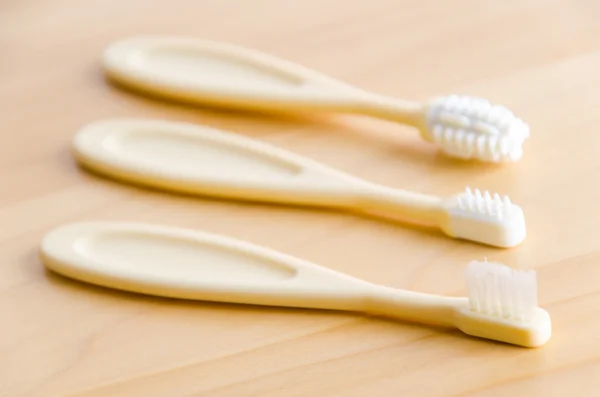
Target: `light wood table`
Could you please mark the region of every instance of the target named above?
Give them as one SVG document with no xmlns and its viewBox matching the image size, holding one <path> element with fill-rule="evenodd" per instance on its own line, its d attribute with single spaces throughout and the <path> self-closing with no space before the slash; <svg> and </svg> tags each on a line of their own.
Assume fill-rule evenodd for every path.
<svg viewBox="0 0 600 397">
<path fill-rule="evenodd" d="M 594 396 L 600 394 L 600 212 L 597 207 L 600 202 L 600 2 L 593 0 L 420 1 L 400 0 L 319 0 L 293 1 L 175 0 L 156 2 L 137 0 L 8 0 L 0 5 L 0 353 L 0 397 L 109 396 L 113 397 L 234 396 L 418 396 L 422 397 L 525 396 Z M 464 337 L 459 333 L 349 314 L 187 302 L 120 293 L 68 280 L 45 271 L 36 254 L 41 237 L 54 226 L 79 220 L 133 220 L 199 228 L 265 245 L 370 281 L 419 291 L 455 295 L 464 294 L 463 271 L 469 260 L 484 258 L 538 271 L 541 304 L 552 316 L 555 336 L 541 349 L 525 349 Z M 468 185 L 506 193 L 526 210 L 529 238 L 516 249 L 504 250 L 453 240 L 427 230 L 352 214 L 183 197 L 131 187 L 87 174 L 75 165 L 69 143 L 76 129 L 93 120 L 116 116 L 154 117 L 203 123 L 259 138 L 376 182 L 439 195 L 453 194 Z M 363 118 L 324 117 L 285 119 L 195 108 L 152 100 L 114 87 L 103 80 L 98 56 L 109 43 L 131 34 L 180 34 L 233 42 L 266 51 L 379 93 L 420 101 L 446 93 L 477 95 L 508 106 L 532 126 L 523 161 L 507 166 L 487 166 L 451 161 L 426 144 L 410 128 Z"/>
</svg>

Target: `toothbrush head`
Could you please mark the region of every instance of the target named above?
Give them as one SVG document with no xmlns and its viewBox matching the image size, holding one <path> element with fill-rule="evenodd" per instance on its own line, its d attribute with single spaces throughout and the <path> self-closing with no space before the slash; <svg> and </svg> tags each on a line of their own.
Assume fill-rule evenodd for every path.
<svg viewBox="0 0 600 397">
<path fill-rule="evenodd" d="M 527 347 L 537 347 L 546 343 L 550 338 L 552 333 L 550 317 L 546 310 L 538 307 L 537 294 L 537 282 L 535 270 L 515 270 L 499 263 L 472 261 L 468 266 L 466 272 L 466 283 L 468 299 L 468 305 L 460 310 L 458 314 L 458 327 L 464 332 L 471 335 Z"/>
<path fill-rule="evenodd" d="M 500 247 L 512 247 L 522 243 L 526 236 L 526 225 L 523 210 L 511 202 L 507 195 L 502 197 L 497 193 L 490 193 L 489 191 L 471 190 L 468 186 L 464 192 L 442 201 L 442 206 L 446 216 L 445 221 L 441 226 L 444 231 L 452 237 L 466 239 Z"/>
<path fill-rule="evenodd" d="M 466 160 L 471 159 L 494 163 L 519 161 L 523 154 L 523 143 L 530 136 L 529 126 L 522 120 L 518 118 L 508 109 L 502 106 L 494 105 L 484 99 L 465 96 L 452 95 L 434 99 L 427 108 L 425 139 L 438 145 L 443 152 L 450 156 Z"/>
</svg>

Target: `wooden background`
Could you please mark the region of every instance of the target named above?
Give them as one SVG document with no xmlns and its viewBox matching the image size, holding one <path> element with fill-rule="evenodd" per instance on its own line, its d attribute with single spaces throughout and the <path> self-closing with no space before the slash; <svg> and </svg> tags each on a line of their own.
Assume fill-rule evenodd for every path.
<svg viewBox="0 0 600 397">
<path fill-rule="evenodd" d="M 0 9 L 0 397 L 109 396 L 113 397 L 236 396 L 345 396 L 489 397 L 494 396 L 591 396 L 600 393 L 600 210 L 600 23 L 600 3 L 596 0 L 363 0 L 251 0 L 177 0 L 150 2 L 145 0 L 3 0 Z M 530 350 L 464 337 L 457 333 L 339 313 L 259 308 L 143 297 L 84 285 L 47 273 L 37 258 L 39 240 L 51 228 L 66 222 L 98 219 L 147 221 L 204 229 L 259 243 L 370 281 L 422 291 L 456 295 L 464 293 L 463 270 L 469 260 L 484 258 L 538 271 L 541 304 L 553 316 L 554 336 L 545 348 Z M 525 209 L 529 236 L 520 247 L 506 251 L 453 240 L 435 233 L 350 214 L 180 197 L 134 188 L 89 175 L 76 166 L 68 148 L 74 132 L 88 121 L 115 116 L 157 117 L 203 123 L 256 137 L 376 182 L 438 195 L 452 194 L 469 185 L 506 194 Z M 108 43 L 126 36 L 145 33 L 190 35 L 250 46 L 313 68 L 375 92 L 418 101 L 449 93 L 477 95 L 508 106 L 529 123 L 533 131 L 521 163 L 497 167 L 452 161 L 440 155 L 410 128 L 367 119 L 334 117 L 281 119 L 199 109 L 148 99 L 114 88 L 103 79 L 98 58 Z"/>
</svg>

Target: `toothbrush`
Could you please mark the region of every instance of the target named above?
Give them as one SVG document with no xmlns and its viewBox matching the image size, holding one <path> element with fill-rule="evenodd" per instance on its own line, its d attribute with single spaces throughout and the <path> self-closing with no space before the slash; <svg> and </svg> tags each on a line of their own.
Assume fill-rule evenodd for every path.
<svg viewBox="0 0 600 397">
<path fill-rule="evenodd" d="M 312 160 L 255 140 L 232 133 L 188 123 L 148 119 L 113 119 L 93 122 L 82 127 L 75 135 L 73 142 L 73 152 L 79 163 L 88 169 L 125 182 L 181 193 L 244 200 L 294 205 L 315 206 L 362 211 L 382 211 L 411 222 L 423 223 L 437 227 L 450 237 L 469 240 L 497 247 L 511 247 L 520 244 L 526 236 L 524 214 L 520 207 L 512 203 L 508 197 L 467 188 L 464 192 L 444 198 L 378 185 L 331 168 Z"/>
<path fill-rule="evenodd" d="M 270 249 L 228 237 L 195 230 L 140 223 L 116 222 L 89 222 L 64 225 L 48 232 L 41 241 L 40 258 L 46 267 L 62 275 L 92 284 L 132 292 L 173 298 L 246 304 L 350 311 L 443 327 L 454 327 L 469 335 L 526 347 L 543 346 L 551 338 L 551 320 L 548 312 L 537 305 L 537 284 L 535 272 L 514 270 L 497 263 L 472 261 L 466 269 L 467 297 L 448 297 L 403 290 L 370 283 Z"/>
<path fill-rule="evenodd" d="M 197 104 L 208 104 L 245 109 L 275 111 L 320 111 L 364 115 L 401 123 L 418 129 L 424 141 L 434 144 L 446 155 L 465 160 L 471 159 L 494 163 L 519 161 L 523 154 L 523 144 L 530 134 L 528 125 L 503 106 L 491 104 L 487 99 L 466 96 L 452 95 L 435 97 L 423 103 L 387 97 L 366 91 L 299 65 L 256 50 L 226 43 L 173 36 L 141 36 L 128 38 L 112 43 L 103 53 L 102 64 L 106 75 L 115 82 L 157 96 Z"/>
</svg>

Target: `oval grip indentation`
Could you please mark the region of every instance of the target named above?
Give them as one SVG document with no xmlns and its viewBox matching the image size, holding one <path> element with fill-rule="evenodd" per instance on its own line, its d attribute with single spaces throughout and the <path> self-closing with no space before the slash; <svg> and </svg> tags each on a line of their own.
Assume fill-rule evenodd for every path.
<svg viewBox="0 0 600 397">
<path fill-rule="evenodd" d="M 139 53 L 136 59 L 137 66 L 147 70 L 154 75 L 159 75 L 167 79 L 194 86 L 217 87 L 223 87 L 239 89 L 269 89 L 273 90 L 290 89 L 303 84 L 303 80 L 294 76 L 262 68 L 257 65 L 237 59 L 232 59 L 213 53 L 192 48 L 168 47 L 156 46 Z"/>
<path fill-rule="evenodd" d="M 114 232 L 109 231 L 84 237 L 77 242 L 75 249 L 81 255 L 102 264 L 102 271 L 109 273 L 118 273 L 123 272 L 141 274 L 151 274 L 153 278 L 192 280 L 219 283 L 245 283 L 266 282 L 291 278 L 296 275 L 296 269 L 268 258 L 262 258 L 240 250 L 236 250 L 215 244 L 177 237 L 178 238 L 141 232 L 129 231 Z"/>
<path fill-rule="evenodd" d="M 208 175 L 222 178 L 272 180 L 277 180 L 295 175 L 301 172 L 301 168 L 296 164 L 255 152 L 251 149 L 233 145 L 200 136 L 190 136 L 173 132 L 168 134 L 150 129 L 141 129 L 124 134 L 112 135 L 106 147 L 120 156 L 161 170 L 161 173 L 175 174 L 186 173 L 193 175 Z"/>
</svg>

